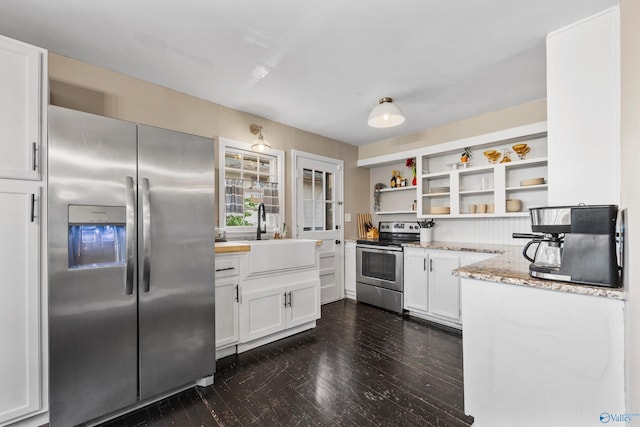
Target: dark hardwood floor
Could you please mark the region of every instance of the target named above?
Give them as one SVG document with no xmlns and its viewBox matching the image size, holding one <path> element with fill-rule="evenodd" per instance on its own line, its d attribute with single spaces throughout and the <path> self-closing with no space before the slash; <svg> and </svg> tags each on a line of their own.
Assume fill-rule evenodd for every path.
<svg viewBox="0 0 640 427">
<path fill-rule="evenodd" d="M 191 389 L 120 418 L 108 422 L 103 426 L 238 426 L 251 425 L 268 426 L 321 425 L 378 426 L 469 426 L 474 419 L 463 414 L 462 345 L 460 336 L 430 326 L 426 323 L 346 300 L 322 306 L 322 316 L 317 328 L 238 355 L 218 360 L 214 386 Z"/>
</svg>

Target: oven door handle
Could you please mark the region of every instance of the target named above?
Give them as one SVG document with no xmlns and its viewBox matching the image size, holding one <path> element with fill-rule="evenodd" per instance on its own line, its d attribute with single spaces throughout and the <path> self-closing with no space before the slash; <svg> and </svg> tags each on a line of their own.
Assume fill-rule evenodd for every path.
<svg viewBox="0 0 640 427">
<path fill-rule="evenodd" d="M 358 243 L 357 248 L 361 248 L 369 250 L 371 250 L 379 252 L 391 252 L 389 251 L 397 252 L 401 252 L 403 251 L 402 247 L 392 246 L 379 246 L 373 245 L 359 244 Z"/>
</svg>

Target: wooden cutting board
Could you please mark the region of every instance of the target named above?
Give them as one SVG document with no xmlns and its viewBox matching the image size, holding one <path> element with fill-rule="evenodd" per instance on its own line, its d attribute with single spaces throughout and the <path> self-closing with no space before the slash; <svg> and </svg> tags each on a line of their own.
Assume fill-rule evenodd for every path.
<svg viewBox="0 0 640 427">
<path fill-rule="evenodd" d="M 360 239 L 366 239 L 367 237 L 367 233 L 365 229 L 364 224 L 368 222 L 371 222 L 372 218 L 371 214 L 367 213 L 361 213 L 357 215 L 358 237 Z"/>
</svg>

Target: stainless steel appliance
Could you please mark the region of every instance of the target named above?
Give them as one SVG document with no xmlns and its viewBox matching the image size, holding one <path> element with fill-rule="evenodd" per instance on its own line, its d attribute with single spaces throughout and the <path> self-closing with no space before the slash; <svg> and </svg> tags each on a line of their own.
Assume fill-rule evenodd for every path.
<svg viewBox="0 0 640 427">
<path fill-rule="evenodd" d="M 513 233 L 514 238 L 532 238 L 523 248 L 523 256 L 531 262 L 529 269 L 531 276 L 546 279 L 579 283 L 599 286 L 616 287 L 621 286 L 621 269 L 618 265 L 617 255 L 616 224 L 618 209 L 616 205 L 581 205 L 539 208 L 530 208 L 532 231 L 540 234 L 529 234 Z M 527 253 L 532 245 L 537 245 L 534 258 Z"/>
<path fill-rule="evenodd" d="M 356 251 L 356 297 L 357 301 L 380 307 L 398 313 L 402 313 L 403 307 L 403 243 L 419 241 L 419 225 L 415 222 L 388 222 L 380 221 L 379 226 L 379 238 L 375 240 L 357 240 Z"/>
<path fill-rule="evenodd" d="M 156 397 L 188 387 L 203 378 L 210 381 L 215 370 L 214 309 L 214 170 L 213 143 L 211 139 L 150 127 L 56 107 L 49 107 L 49 244 L 50 422 L 51 427 L 76 425 L 139 405 Z"/>
</svg>

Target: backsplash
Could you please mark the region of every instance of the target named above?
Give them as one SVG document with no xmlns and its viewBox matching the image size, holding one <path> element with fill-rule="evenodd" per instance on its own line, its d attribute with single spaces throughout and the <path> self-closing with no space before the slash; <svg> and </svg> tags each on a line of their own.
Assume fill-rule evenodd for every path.
<svg viewBox="0 0 640 427">
<path fill-rule="evenodd" d="M 530 217 L 518 217 L 516 218 L 494 218 L 460 219 L 435 219 L 434 236 L 434 240 L 438 241 L 459 242 L 522 245 L 526 242 L 521 239 L 513 239 L 511 234 L 515 232 L 522 233 L 531 233 Z"/>
<path fill-rule="evenodd" d="M 434 218 L 435 223 L 433 239 L 436 241 L 477 243 L 518 245 L 522 246 L 527 241 L 522 239 L 515 239 L 511 238 L 513 232 L 524 233 L 531 233 L 530 217 L 525 217 L 464 218 Z M 379 221 L 416 221 L 416 215 L 402 214 L 400 215 L 373 215 L 373 223 L 377 227 Z"/>
</svg>

